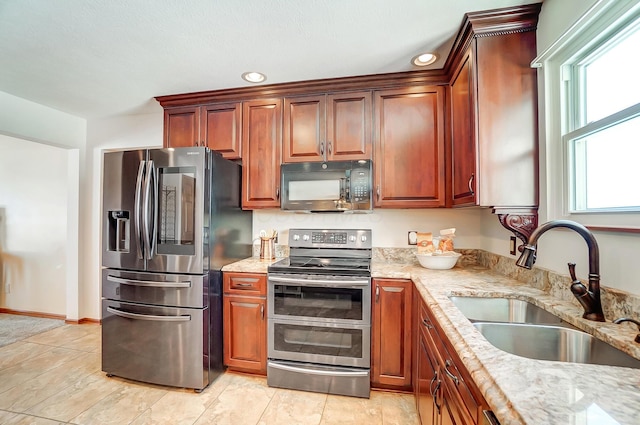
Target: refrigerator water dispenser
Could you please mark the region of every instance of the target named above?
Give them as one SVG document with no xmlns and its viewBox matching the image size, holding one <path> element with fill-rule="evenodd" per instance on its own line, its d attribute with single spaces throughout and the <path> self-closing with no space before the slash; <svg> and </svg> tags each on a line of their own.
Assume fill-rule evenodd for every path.
<svg viewBox="0 0 640 425">
<path fill-rule="evenodd" d="M 125 252 L 129 252 L 130 246 L 130 226 L 129 211 L 109 211 L 108 218 L 108 251 Z"/>
</svg>

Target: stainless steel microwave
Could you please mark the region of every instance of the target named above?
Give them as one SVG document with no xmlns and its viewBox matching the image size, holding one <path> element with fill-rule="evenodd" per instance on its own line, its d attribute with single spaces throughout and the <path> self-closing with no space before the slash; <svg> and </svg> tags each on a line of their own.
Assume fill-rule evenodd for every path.
<svg viewBox="0 0 640 425">
<path fill-rule="evenodd" d="M 290 163 L 281 165 L 281 209 L 293 211 L 324 212 L 370 212 L 372 208 L 372 165 L 371 160 L 316 162 Z"/>
</svg>

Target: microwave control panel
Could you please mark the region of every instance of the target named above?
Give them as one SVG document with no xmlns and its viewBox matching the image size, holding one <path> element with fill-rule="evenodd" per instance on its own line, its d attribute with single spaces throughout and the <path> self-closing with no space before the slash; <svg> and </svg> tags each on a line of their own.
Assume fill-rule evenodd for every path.
<svg viewBox="0 0 640 425">
<path fill-rule="evenodd" d="M 358 202 L 365 201 L 371 198 L 371 185 L 370 170 L 365 168 L 354 168 L 350 173 L 350 196 L 351 202 Z"/>
</svg>

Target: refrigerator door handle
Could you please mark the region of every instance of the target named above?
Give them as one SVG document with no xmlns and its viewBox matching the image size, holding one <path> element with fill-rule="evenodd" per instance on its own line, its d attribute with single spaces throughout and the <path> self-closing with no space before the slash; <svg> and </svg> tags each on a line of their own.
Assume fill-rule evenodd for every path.
<svg viewBox="0 0 640 425">
<path fill-rule="evenodd" d="M 148 315 L 129 312 L 124 311 L 111 307 L 107 307 L 108 312 L 121 317 L 137 320 L 160 321 L 169 321 L 173 322 L 182 321 L 190 321 L 192 316 L 188 315 L 167 316 L 159 315 Z"/>
<path fill-rule="evenodd" d="M 126 285 L 137 286 L 149 287 L 172 288 L 189 288 L 192 286 L 190 281 L 171 282 L 157 281 L 146 280 L 128 279 L 115 276 L 111 275 L 107 275 L 107 280 L 112 282 Z"/>
<path fill-rule="evenodd" d="M 145 250 L 145 257 L 147 260 L 151 260 L 154 254 L 155 245 L 156 207 L 155 205 L 157 201 L 157 192 L 155 174 L 155 168 L 152 160 L 150 160 L 146 170 L 143 207 L 143 218 L 144 216 L 143 226 L 144 230 L 143 235 Z M 153 199 L 151 199 L 152 189 L 153 191 Z"/>
<path fill-rule="evenodd" d="M 135 189 L 134 212 L 134 234 L 136 241 L 136 246 L 138 259 L 143 259 L 142 238 L 142 229 L 143 223 L 141 213 L 143 199 L 142 198 L 142 188 L 146 161 L 140 161 L 137 176 Z"/>
</svg>

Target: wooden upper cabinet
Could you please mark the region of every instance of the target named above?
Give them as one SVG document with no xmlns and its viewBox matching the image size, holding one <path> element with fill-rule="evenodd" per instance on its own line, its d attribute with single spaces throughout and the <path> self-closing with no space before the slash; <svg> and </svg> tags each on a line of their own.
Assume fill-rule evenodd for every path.
<svg viewBox="0 0 640 425">
<path fill-rule="evenodd" d="M 476 200 L 475 194 L 476 176 L 476 160 L 475 115 L 474 111 L 475 99 L 473 92 L 474 85 L 472 81 L 473 72 L 472 68 L 473 58 L 471 49 L 469 49 L 455 73 L 451 85 L 450 97 L 451 107 L 452 172 L 451 184 L 453 205 L 465 205 L 474 204 Z"/>
<path fill-rule="evenodd" d="M 280 173 L 282 134 L 282 99 L 265 99 L 248 101 L 243 103 L 242 155 L 244 164 L 242 169 L 243 177 L 243 198 L 242 205 L 243 209 L 272 208 L 280 206 Z"/>
<path fill-rule="evenodd" d="M 239 101 L 234 103 L 205 105 L 201 107 L 201 137 L 207 147 L 217 152 L 221 153 L 223 157 L 230 159 L 237 159 L 241 158 L 242 111 L 242 105 Z"/>
<path fill-rule="evenodd" d="M 529 65 L 536 55 L 536 26 L 540 3 L 510 9 L 511 20 L 488 11 L 467 14 L 452 49 L 450 89 L 451 137 L 451 194 L 450 201 L 453 206 L 474 205 L 505 208 L 514 207 L 538 207 L 538 164 L 537 71 Z M 510 31 L 505 31 L 505 22 L 509 22 Z"/>
<path fill-rule="evenodd" d="M 215 104 L 196 106 L 179 107 L 165 109 L 164 116 L 164 147 L 181 147 L 204 146 L 221 153 L 223 157 L 230 159 L 237 159 L 241 157 L 242 105 L 239 101 L 234 103 Z"/>
<path fill-rule="evenodd" d="M 283 162 L 324 161 L 370 159 L 372 155 L 371 136 L 371 91 L 366 91 L 299 97 L 285 98 L 284 107 Z"/>
<path fill-rule="evenodd" d="M 199 127 L 200 125 L 200 108 L 196 106 L 189 106 L 187 107 L 181 107 L 166 109 L 164 111 L 164 139 L 163 143 L 164 147 L 191 147 L 200 145 Z"/>
<path fill-rule="evenodd" d="M 375 157 L 374 169 L 375 175 L 375 207 L 408 208 L 441 207 L 445 205 L 445 108 L 444 104 L 445 88 L 440 86 L 421 86 L 390 90 L 376 91 L 374 100 L 375 124 L 374 135 Z"/>
</svg>

